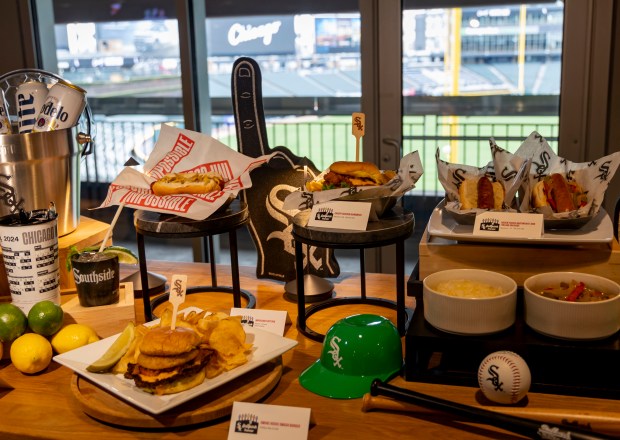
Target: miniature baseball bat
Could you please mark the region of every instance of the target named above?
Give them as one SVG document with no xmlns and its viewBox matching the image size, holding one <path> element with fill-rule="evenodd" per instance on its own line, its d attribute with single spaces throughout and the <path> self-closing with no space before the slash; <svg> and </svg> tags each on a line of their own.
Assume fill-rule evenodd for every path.
<svg viewBox="0 0 620 440">
<path fill-rule="evenodd" d="M 508 407 L 489 410 L 461 404 L 438 398 L 384 383 L 378 379 L 371 384 L 370 396 L 364 399 L 362 410 L 367 411 L 373 408 L 377 408 L 420 413 L 428 413 L 432 410 L 437 410 L 464 417 L 470 420 L 491 425 L 533 438 L 569 438 L 573 440 L 597 440 L 618 438 L 606 436 L 616 434 L 620 431 L 618 427 L 619 417 L 611 413 L 602 413 L 598 412 L 582 413 L 577 416 L 556 411 Z M 571 426 L 579 420 L 578 427 Z M 377 396 L 384 396 L 392 399 L 381 398 Z"/>
</svg>

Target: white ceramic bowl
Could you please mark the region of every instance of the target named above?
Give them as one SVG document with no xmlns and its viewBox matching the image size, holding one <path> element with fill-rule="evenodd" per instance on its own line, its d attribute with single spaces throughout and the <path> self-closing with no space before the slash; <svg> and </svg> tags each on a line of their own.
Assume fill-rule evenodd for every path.
<svg viewBox="0 0 620 440">
<path fill-rule="evenodd" d="M 445 332 L 467 335 L 479 335 L 495 333 L 506 329 L 515 323 L 517 293 L 516 295 L 517 286 L 514 280 L 502 274 L 496 272 L 474 269 L 453 269 L 434 273 L 426 277 L 423 281 L 423 293 L 424 315 L 426 321 L 434 327 Z M 498 296 L 483 298 L 473 298 L 452 296 L 437 292 L 435 288 L 441 281 L 468 280 L 500 287 L 504 293 Z"/>
<path fill-rule="evenodd" d="M 579 340 L 588 340 L 601 339 L 611 336 L 620 330 L 620 285 L 613 281 L 603 277 L 584 273 L 570 272 L 551 272 L 534 275 L 524 281 L 524 316 L 526 324 L 536 331 L 545 335 L 562 339 Z M 617 293 L 615 297 L 608 300 L 596 302 L 568 302 L 544 297 L 536 292 L 546 287 L 557 284 L 562 281 L 569 282 L 573 280 L 582 281 L 588 286 L 609 293 Z"/>
</svg>

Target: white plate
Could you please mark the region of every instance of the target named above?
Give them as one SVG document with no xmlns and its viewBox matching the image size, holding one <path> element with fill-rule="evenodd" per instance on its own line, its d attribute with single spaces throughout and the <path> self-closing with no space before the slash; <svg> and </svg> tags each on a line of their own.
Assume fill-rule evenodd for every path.
<svg viewBox="0 0 620 440">
<path fill-rule="evenodd" d="M 452 215 L 443 208 L 443 200 L 433 211 L 428 223 L 429 235 L 459 241 L 494 242 L 503 242 L 537 244 L 568 244 L 595 243 L 610 243 L 614 236 L 612 222 L 604 209 L 600 209 L 598 214 L 590 221 L 579 229 L 562 229 L 545 231 L 541 237 L 531 239 L 520 237 L 500 237 L 502 238 L 473 236 L 473 225 L 466 225 L 458 224 Z"/>
<path fill-rule="evenodd" d="M 109 373 L 99 374 L 86 371 L 86 367 L 99 358 L 116 339 L 118 335 L 112 336 L 102 340 L 56 356 L 53 359 L 122 399 L 152 414 L 159 414 L 220 386 L 244 374 L 284 353 L 297 345 L 298 341 L 279 336 L 275 334 L 248 326 L 244 326 L 246 334 L 246 342 L 253 344 L 252 352 L 247 363 L 222 374 L 212 379 L 207 379 L 200 385 L 189 390 L 175 394 L 159 396 L 150 394 L 136 387 L 133 380 L 126 379 L 122 376 Z M 182 311 L 187 312 L 194 310 L 200 313 L 201 309 L 193 307 L 188 307 Z"/>
</svg>

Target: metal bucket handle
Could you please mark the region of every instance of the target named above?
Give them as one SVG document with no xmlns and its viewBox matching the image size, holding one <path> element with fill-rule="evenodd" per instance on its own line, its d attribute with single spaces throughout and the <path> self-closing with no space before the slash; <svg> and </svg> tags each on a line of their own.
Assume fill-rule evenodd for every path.
<svg viewBox="0 0 620 440">
<path fill-rule="evenodd" d="M 81 153 L 81 157 L 84 157 L 92 153 L 95 134 L 95 124 L 89 104 L 86 102 L 85 108 L 80 117 L 80 121 L 84 117 L 86 125 L 86 134 L 80 131 L 76 136 L 76 141 L 84 147 Z M 40 75 L 40 76 L 54 79 L 58 81 L 69 82 L 57 74 L 40 69 L 19 69 L 0 75 L 0 85 L 11 78 L 23 75 Z"/>
</svg>

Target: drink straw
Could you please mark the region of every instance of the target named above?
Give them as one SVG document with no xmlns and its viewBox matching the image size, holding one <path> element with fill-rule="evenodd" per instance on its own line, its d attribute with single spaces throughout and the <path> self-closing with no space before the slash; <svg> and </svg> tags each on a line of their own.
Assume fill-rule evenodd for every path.
<svg viewBox="0 0 620 440">
<path fill-rule="evenodd" d="M 100 247 L 98 252 L 102 252 L 104 249 L 108 240 L 117 221 L 124 206 L 124 203 L 120 203 L 113 219 Z"/>
</svg>

